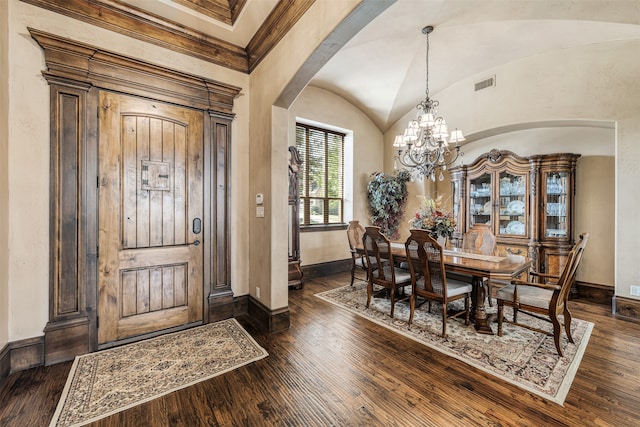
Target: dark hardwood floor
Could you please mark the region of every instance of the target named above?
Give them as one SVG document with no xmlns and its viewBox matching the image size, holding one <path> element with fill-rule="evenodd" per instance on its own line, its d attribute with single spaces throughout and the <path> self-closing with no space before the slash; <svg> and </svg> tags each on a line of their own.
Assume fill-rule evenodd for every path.
<svg viewBox="0 0 640 427">
<path fill-rule="evenodd" d="M 629 426 L 640 425 L 640 325 L 612 318 L 609 307 L 574 301 L 569 302 L 574 316 L 595 322 L 595 329 L 563 407 L 545 400 L 339 308 L 314 297 L 313 293 L 348 284 L 347 273 L 307 280 L 303 290 L 290 290 L 291 328 L 287 331 L 271 335 L 258 332 L 245 318 L 240 321 L 269 354 L 267 358 L 96 422 L 94 426 L 413 426 Z M 47 426 L 53 414 L 71 366 L 70 362 L 12 374 L 0 392 L 0 426 Z"/>
</svg>

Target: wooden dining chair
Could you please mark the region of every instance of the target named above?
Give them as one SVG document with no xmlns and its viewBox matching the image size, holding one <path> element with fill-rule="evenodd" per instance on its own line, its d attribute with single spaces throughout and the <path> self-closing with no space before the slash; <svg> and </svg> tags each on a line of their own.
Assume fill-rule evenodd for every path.
<svg viewBox="0 0 640 427">
<path fill-rule="evenodd" d="M 466 251 L 480 253 L 486 255 L 493 255 L 496 247 L 496 238 L 489 228 L 487 224 L 476 224 L 463 236 L 462 245 L 463 251 Z"/>
<path fill-rule="evenodd" d="M 351 220 L 347 228 L 347 234 L 350 250 L 352 260 L 351 261 L 351 280 L 350 285 L 353 286 L 356 270 L 359 269 L 364 271 L 366 276 L 364 280 L 368 280 L 368 263 L 370 263 L 374 269 L 377 268 L 377 262 L 375 258 L 367 258 L 362 250 L 363 246 L 362 240 L 366 229 L 360 224 L 358 220 Z"/>
<path fill-rule="evenodd" d="M 465 325 L 469 325 L 470 305 L 472 286 L 469 282 L 446 278 L 442 247 L 436 240 L 431 237 L 428 231 L 414 229 L 406 241 L 405 246 L 409 267 L 412 288 L 410 300 L 410 310 L 409 327 L 412 324 L 418 297 L 425 299 L 423 303 L 428 301 L 430 311 L 432 301 L 439 302 L 441 306 L 442 318 L 442 336 L 445 337 L 447 320 L 465 314 Z M 451 314 L 447 313 L 449 303 L 464 298 L 465 310 Z"/>
<path fill-rule="evenodd" d="M 484 255 L 494 255 L 496 247 L 496 238 L 489 228 L 489 226 L 485 224 L 475 224 L 468 232 L 464 234 L 462 241 L 462 245 L 461 249 L 466 252 L 478 253 Z M 492 299 L 492 282 L 487 278 L 483 278 L 483 286 L 490 306 L 493 306 Z M 473 277 L 458 273 L 449 273 L 449 278 L 461 281 L 467 281 L 471 283 Z"/>
<path fill-rule="evenodd" d="M 569 342 L 574 343 L 571 333 L 571 322 L 572 316 L 567 304 L 569 292 L 574 280 L 590 233 L 583 233 L 568 255 L 567 261 L 560 276 L 555 276 L 531 272 L 532 277 L 537 278 L 538 282 L 532 282 L 517 280 L 513 280 L 511 285 L 505 286 L 497 292 L 498 314 L 498 336 L 502 336 L 502 328 L 503 322 L 510 323 L 552 336 L 558 353 L 563 358 L 563 352 L 560 344 L 561 336 L 561 324 L 559 316 L 563 315 L 564 328 Z M 535 327 L 526 323 L 520 323 L 517 318 L 519 311 L 529 315 L 553 323 L 553 333 Z M 513 308 L 513 320 L 509 320 L 504 317 L 504 306 L 509 306 Z M 544 283 L 552 279 L 551 283 Z"/>
<path fill-rule="evenodd" d="M 374 291 L 374 285 L 380 286 L 389 291 L 388 292 L 391 304 L 390 316 L 394 318 L 394 311 L 396 300 L 399 297 L 398 301 L 409 298 L 405 291 L 405 287 L 411 285 L 411 276 L 407 270 L 395 266 L 391 249 L 391 244 L 389 240 L 385 235 L 381 233 L 379 227 L 370 226 L 365 228 L 365 233 L 363 237 L 363 244 L 366 258 L 373 261 L 367 262 L 368 268 L 368 277 L 367 298 L 366 307 L 369 307 Z M 374 265 L 378 266 L 376 269 Z"/>
</svg>

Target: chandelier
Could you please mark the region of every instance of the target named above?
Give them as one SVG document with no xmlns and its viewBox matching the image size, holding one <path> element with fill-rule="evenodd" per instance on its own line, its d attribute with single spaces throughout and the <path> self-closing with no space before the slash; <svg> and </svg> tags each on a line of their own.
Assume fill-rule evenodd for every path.
<svg viewBox="0 0 640 427">
<path fill-rule="evenodd" d="M 410 121 L 403 134 L 395 137 L 393 145 L 397 150 L 397 154 L 394 159 L 394 169 L 397 169 L 398 162 L 411 173 L 412 179 L 430 178 L 435 181 L 436 173 L 439 173 L 439 181 L 444 180 L 443 171 L 461 155 L 459 143 L 465 140 L 461 130 L 456 129 L 449 134 L 445 119 L 437 114 L 437 109 L 439 102 L 429 97 L 429 35 L 433 30 L 433 26 L 427 26 L 422 29 L 422 33 L 426 35 L 426 98 L 416 106 L 418 111 L 416 119 Z M 452 149 L 449 144 L 456 144 Z"/>
</svg>

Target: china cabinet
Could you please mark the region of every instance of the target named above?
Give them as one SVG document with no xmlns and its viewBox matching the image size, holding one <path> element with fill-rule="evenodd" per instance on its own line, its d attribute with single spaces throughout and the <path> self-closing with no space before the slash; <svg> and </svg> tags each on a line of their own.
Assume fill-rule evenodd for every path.
<svg viewBox="0 0 640 427">
<path fill-rule="evenodd" d="M 504 256 L 511 254 L 524 256 L 531 260 L 536 271 L 559 275 L 573 243 L 574 226 L 573 221 L 576 164 L 579 154 L 564 153 L 523 157 L 506 150 L 493 150 L 480 156 L 472 164 L 451 168 L 453 199 L 453 210 L 458 226 L 453 238 L 454 242 L 461 242 L 462 236 L 476 224 L 485 224 L 496 235 L 496 254 Z"/>
</svg>

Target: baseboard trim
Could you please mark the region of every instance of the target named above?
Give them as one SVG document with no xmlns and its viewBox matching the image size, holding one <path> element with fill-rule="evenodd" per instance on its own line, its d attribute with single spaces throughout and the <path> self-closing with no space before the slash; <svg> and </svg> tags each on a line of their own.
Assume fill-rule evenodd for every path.
<svg viewBox="0 0 640 427">
<path fill-rule="evenodd" d="M 613 296 L 613 309 L 612 311 L 614 316 L 622 320 L 626 320 L 631 321 L 636 323 L 640 323 L 640 300 L 617 296 Z"/>
<path fill-rule="evenodd" d="M 4 384 L 4 382 L 9 375 L 15 372 L 28 369 L 44 365 L 44 351 L 45 343 L 44 336 L 35 337 L 7 343 L 0 352 L 0 384 Z"/>
<path fill-rule="evenodd" d="M 6 344 L 0 351 L 0 390 L 3 387 L 11 371 L 10 349 L 10 345 Z"/>
<path fill-rule="evenodd" d="M 9 375 L 15 372 L 45 365 L 45 336 L 40 336 L 23 340 L 7 343 L 0 351 L 0 388 L 3 386 Z M 224 318 L 247 316 L 249 313 L 249 296 L 233 297 L 232 308 L 229 308 L 225 303 L 223 312 L 228 313 L 232 312 L 232 315 Z M 89 352 L 86 351 L 78 353 L 78 349 L 74 347 L 73 351 L 63 357 L 48 358 L 46 365 L 62 362 L 69 359 L 69 354 L 84 354 Z M 80 321 L 77 325 L 84 327 L 86 322 Z M 274 311 L 274 315 L 277 319 L 281 314 Z M 278 325 L 279 321 L 273 321 L 274 327 Z M 216 318 L 221 317 L 220 313 L 216 313 Z M 286 319 L 289 320 L 287 307 L 287 314 Z M 69 333 L 69 329 L 62 329 Z M 213 322 L 222 318 L 209 321 Z M 215 303 L 212 307 L 216 307 Z"/>
<path fill-rule="evenodd" d="M 612 301 L 614 297 L 614 288 L 611 286 L 585 282 L 576 282 L 574 286 L 577 292 L 571 299 L 578 299 L 603 305 L 612 306 Z"/>
<path fill-rule="evenodd" d="M 88 353 L 92 350 L 89 340 L 90 334 L 90 322 L 87 316 L 61 321 L 51 322 L 47 324 L 44 330 L 44 364 L 48 366 L 54 364 L 66 361 L 73 360 L 76 356 Z"/>
<path fill-rule="evenodd" d="M 248 302 L 248 313 L 249 319 L 254 326 L 259 329 L 270 333 L 282 331 L 288 329 L 290 326 L 290 312 L 288 306 L 277 310 L 272 310 L 263 305 L 260 301 L 249 295 Z"/>
<path fill-rule="evenodd" d="M 351 259 L 345 259 L 343 260 L 339 260 L 322 263 L 307 265 L 302 266 L 302 270 L 305 280 L 324 276 L 341 272 L 345 272 L 350 271 L 351 267 Z"/>
</svg>

